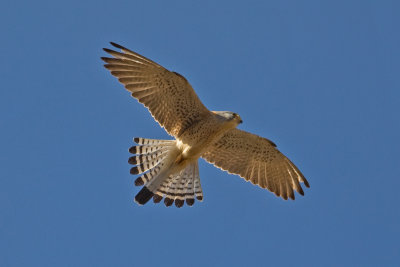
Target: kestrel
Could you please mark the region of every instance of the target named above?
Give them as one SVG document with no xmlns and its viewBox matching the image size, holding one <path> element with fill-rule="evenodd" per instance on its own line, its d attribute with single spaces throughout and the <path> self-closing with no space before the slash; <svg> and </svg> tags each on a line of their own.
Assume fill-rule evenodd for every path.
<svg viewBox="0 0 400 267">
<path fill-rule="evenodd" d="M 242 123 L 242 119 L 237 113 L 226 111 L 209 111 L 202 103 L 189 83 L 182 75 L 170 71 L 156 63 L 118 44 L 110 43 L 115 47 L 121 50 L 121 52 L 114 51 L 106 48 L 103 50 L 114 57 L 102 57 L 106 68 L 120 81 L 131 94 L 135 98 L 147 108 L 153 117 L 175 140 L 160 140 L 141 138 L 134 138 L 134 143 L 139 144 L 128 149 L 134 155 L 127 161 L 134 166 L 129 173 L 142 175 L 135 180 L 135 186 L 144 186 L 135 197 L 135 202 L 141 205 L 145 204 L 152 198 L 155 203 L 159 203 L 164 197 L 165 206 L 170 206 L 175 202 L 176 207 L 182 207 L 185 201 L 188 206 L 194 205 L 195 199 L 202 201 L 203 197 L 199 174 L 198 161 L 200 157 L 219 168 L 232 174 L 236 174 L 255 185 L 265 188 L 286 200 L 290 198 L 295 199 L 294 190 L 303 195 L 302 183 L 309 188 L 309 183 L 296 166 L 278 150 L 273 142 L 265 138 L 237 129 L 238 124 Z"/>
</svg>

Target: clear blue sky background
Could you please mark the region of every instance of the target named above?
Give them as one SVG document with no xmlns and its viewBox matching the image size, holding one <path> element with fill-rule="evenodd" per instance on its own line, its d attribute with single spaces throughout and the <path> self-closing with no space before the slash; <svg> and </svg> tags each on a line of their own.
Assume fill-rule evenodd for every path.
<svg viewBox="0 0 400 267">
<path fill-rule="evenodd" d="M 287 1 L 147 1 L 5 1 L 0 10 L 1 53 L 0 76 L 0 266 L 162 266 L 362 266 L 400 266 L 400 218 L 398 191 L 400 187 L 399 137 L 400 133 L 400 66 L 399 1 L 338 0 L 332 1 Z M 285 201 L 234 176 L 225 173 L 200 159 L 200 173 L 205 194 L 204 202 L 180 209 L 151 204 L 139 208 L 132 200 L 138 189 L 133 186 L 134 177 L 129 174 L 128 151 L 134 136 L 164 139 L 169 137 L 154 121 L 149 114 L 103 67 L 100 58 L 109 41 L 120 43 L 185 76 L 191 83 L 206 106 L 213 110 L 231 110 L 239 113 L 245 122 L 239 128 L 270 138 L 301 169 L 311 184 L 304 197 L 298 196 L 296 201 Z"/>
</svg>

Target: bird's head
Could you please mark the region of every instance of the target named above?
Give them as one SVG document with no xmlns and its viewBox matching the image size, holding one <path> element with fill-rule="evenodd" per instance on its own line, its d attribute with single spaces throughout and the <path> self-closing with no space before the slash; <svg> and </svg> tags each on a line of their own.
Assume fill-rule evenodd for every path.
<svg viewBox="0 0 400 267">
<path fill-rule="evenodd" d="M 236 126 L 241 123 L 243 122 L 240 116 L 236 113 L 228 111 L 212 111 L 216 116 L 220 118 L 229 122 L 233 122 L 235 125 Z"/>
</svg>

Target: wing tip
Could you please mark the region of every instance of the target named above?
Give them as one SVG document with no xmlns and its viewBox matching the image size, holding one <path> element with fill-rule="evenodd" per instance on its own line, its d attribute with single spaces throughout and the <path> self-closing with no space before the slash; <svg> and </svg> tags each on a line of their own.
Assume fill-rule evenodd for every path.
<svg viewBox="0 0 400 267">
<path fill-rule="evenodd" d="M 104 51 L 110 54 L 114 52 L 116 52 L 108 48 L 103 48 Z"/>
<path fill-rule="evenodd" d="M 308 188 L 310 188 L 309 182 L 303 177 L 303 181 L 304 185 Z"/>
<path fill-rule="evenodd" d="M 304 196 L 304 192 L 302 188 L 300 187 L 302 186 L 300 186 L 297 191 L 300 195 Z"/>
<path fill-rule="evenodd" d="M 100 59 L 107 63 L 108 59 L 111 59 L 107 57 L 100 57 Z M 106 64 L 105 63 L 105 65 L 106 65 Z"/>
<path fill-rule="evenodd" d="M 120 49 L 124 49 L 126 48 L 114 42 L 110 41 L 109 43 L 113 46 Z"/>
</svg>

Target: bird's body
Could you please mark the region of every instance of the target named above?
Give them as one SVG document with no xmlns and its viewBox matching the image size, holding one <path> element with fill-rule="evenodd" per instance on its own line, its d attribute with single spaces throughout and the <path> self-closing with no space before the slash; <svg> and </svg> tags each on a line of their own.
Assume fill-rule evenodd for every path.
<svg viewBox="0 0 400 267">
<path fill-rule="evenodd" d="M 212 146 L 215 142 L 219 140 L 223 134 L 230 130 L 235 128 L 241 121 L 240 117 L 238 116 L 231 119 L 226 118 L 220 115 L 216 112 L 214 112 L 206 119 L 193 124 L 193 125 L 183 132 L 182 135 L 177 137 L 177 141 L 178 147 L 182 148 L 182 156 L 186 159 L 197 160 L 202 154 L 208 150 L 209 146 Z"/>
<path fill-rule="evenodd" d="M 294 199 L 293 189 L 304 195 L 300 185 L 302 181 L 308 188 L 308 182 L 297 168 L 283 155 L 275 148 L 275 144 L 267 139 L 236 129 L 237 125 L 242 122 L 240 116 L 235 113 L 227 111 L 210 111 L 203 105 L 186 79 L 178 73 L 171 72 L 154 62 L 119 45 L 112 43 L 116 47 L 121 49 L 123 53 L 107 49 L 104 50 L 116 58 L 101 58 L 107 63 L 105 67 L 124 84 L 136 99 L 147 107 L 156 121 L 160 123 L 170 135 L 174 136 L 176 140 L 159 140 L 140 138 L 133 139 L 139 146 L 131 147 L 130 152 L 136 155 L 129 158 L 129 163 L 137 166 L 130 169 L 132 174 L 144 174 L 135 180 L 135 185 L 145 185 L 135 197 L 135 201 L 140 204 L 144 204 L 152 198 L 156 204 L 163 199 L 166 206 L 170 206 L 174 202 L 177 207 L 181 207 L 185 201 L 189 206 L 193 205 L 195 198 L 201 201 L 203 198 L 197 162 L 200 157 L 222 169 L 240 176 L 263 188 L 267 188 L 278 196 Z"/>
</svg>

